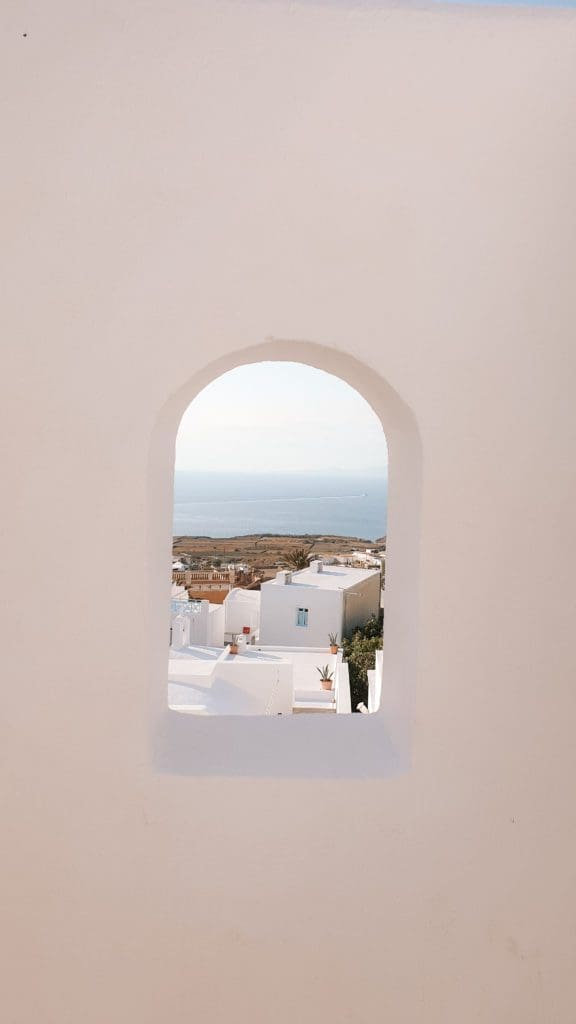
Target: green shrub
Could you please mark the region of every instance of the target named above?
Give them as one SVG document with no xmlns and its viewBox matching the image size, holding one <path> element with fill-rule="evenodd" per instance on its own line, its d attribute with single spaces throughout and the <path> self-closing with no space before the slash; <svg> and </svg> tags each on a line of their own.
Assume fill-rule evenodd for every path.
<svg viewBox="0 0 576 1024">
<path fill-rule="evenodd" d="M 358 629 L 349 637 L 343 640 L 343 651 L 344 659 L 348 664 L 349 670 L 352 711 L 356 711 L 358 703 L 368 703 L 368 671 L 375 668 L 375 652 L 383 647 L 383 619 L 382 612 L 379 617 L 373 616 L 362 629 Z"/>
</svg>

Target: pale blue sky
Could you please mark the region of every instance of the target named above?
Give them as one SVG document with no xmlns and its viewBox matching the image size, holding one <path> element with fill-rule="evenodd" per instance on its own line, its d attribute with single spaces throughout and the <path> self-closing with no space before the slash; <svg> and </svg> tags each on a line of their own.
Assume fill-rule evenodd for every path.
<svg viewBox="0 0 576 1024">
<path fill-rule="evenodd" d="M 296 363 L 269 362 L 242 366 L 223 375 L 203 390 L 185 412 L 179 429 L 176 447 L 176 468 L 182 470 L 233 470 L 245 472 L 308 472 L 383 473 L 387 463 L 386 443 L 380 421 L 366 401 L 344 381 L 322 371 Z"/>
</svg>

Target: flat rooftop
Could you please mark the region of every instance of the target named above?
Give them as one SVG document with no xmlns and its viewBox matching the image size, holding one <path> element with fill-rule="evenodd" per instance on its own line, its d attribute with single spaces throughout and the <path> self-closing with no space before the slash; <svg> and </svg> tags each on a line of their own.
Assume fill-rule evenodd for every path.
<svg viewBox="0 0 576 1024">
<path fill-rule="evenodd" d="M 297 648 L 262 647 L 248 645 L 242 652 L 235 656 L 228 654 L 228 648 L 217 648 L 206 646 L 193 646 L 170 652 L 168 687 L 168 702 L 170 707 L 208 714 L 241 713 L 232 702 L 229 708 L 221 693 L 216 695 L 212 689 L 214 672 L 219 664 L 232 662 L 235 666 L 291 664 L 293 684 L 296 698 L 303 693 L 308 695 L 316 693 L 323 706 L 334 700 L 334 692 L 322 690 L 318 668 L 327 664 L 335 676 L 338 664 L 342 659 L 342 651 L 333 656 L 328 649 L 320 648 L 301 649 Z"/>
<path fill-rule="evenodd" d="M 232 663 L 236 665 L 261 663 L 266 664 L 290 663 L 293 667 L 295 675 L 315 673 L 317 667 L 328 664 L 332 671 L 341 657 L 341 652 L 333 656 L 328 648 L 288 648 L 247 645 L 236 655 L 231 655 L 228 648 L 193 645 L 169 652 L 169 676 L 210 673 L 217 663 Z M 320 688 L 319 675 L 311 677 L 318 680 L 318 688 Z"/>
<path fill-rule="evenodd" d="M 308 568 L 292 573 L 292 583 L 284 584 L 275 578 L 263 584 L 263 586 L 275 585 L 282 586 L 302 587 L 328 590 L 347 589 L 354 588 L 368 579 L 380 574 L 380 570 L 376 568 L 365 569 L 334 565 L 323 566 L 322 572 L 317 572 Z"/>
<path fill-rule="evenodd" d="M 290 662 L 293 667 L 293 676 L 295 690 L 301 689 L 322 691 L 318 668 L 328 665 L 330 672 L 335 673 L 337 664 L 342 658 L 342 651 L 333 656 L 328 649 L 312 649 L 260 647 L 256 646 L 252 649 L 261 657 L 271 657 Z"/>
</svg>

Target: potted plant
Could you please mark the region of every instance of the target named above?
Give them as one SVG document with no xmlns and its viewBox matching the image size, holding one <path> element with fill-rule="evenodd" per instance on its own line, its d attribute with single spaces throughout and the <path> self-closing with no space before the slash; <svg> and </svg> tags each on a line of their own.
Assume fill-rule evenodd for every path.
<svg viewBox="0 0 576 1024">
<path fill-rule="evenodd" d="M 316 667 L 320 674 L 321 687 L 325 690 L 333 690 L 333 672 L 330 671 L 328 665 L 320 667 Z"/>
<path fill-rule="evenodd" d="M 232 640 L 229 646 L 229 653 L 232 655 L 237 655 L 239 651 L 238 644 L 237 636 L 233 636 Z"/>
<path fill-rule="evenodd" d="M 331 654 L 336 655 L 338 652 L 339 647 L 338 642 L 338 633 L 328 633 Z"/>
</svg>

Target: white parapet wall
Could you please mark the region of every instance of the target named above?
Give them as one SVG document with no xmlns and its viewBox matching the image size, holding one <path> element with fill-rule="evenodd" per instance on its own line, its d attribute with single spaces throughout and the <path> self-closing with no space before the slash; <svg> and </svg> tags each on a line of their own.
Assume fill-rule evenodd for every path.
<svg viewBox="0 0 576 1024">
<path fill-rule="evenodd" d="M 369 712 L 375 712 L 380 708 L 382 696 L 384 659 L 382 650 L 377 650 L 375 660 L 375 669 L 368 673 L 368 708 Z"/>
<path fill-rule="evenodd" d="M 264 647 L 240 643 L 238 654 L 232 655 L 227 647 L 223 650 L 213 647 L 195 645 L 172 651 L 169 663 L 168 699 L 171 709 L 199 714 L 224 715 L 289 714 L 296 705 L 301 711 L 310 705 L 315 711 L 319 704 L 328 711 L 335 711 L 341 714 L 350 713 L 350 695 L 347 666 L 342 662 L 342 650 L 334 655 L 324 648 L 307 648 Z M 322 689 L 319 668 L 327 666 L 334 683 L 331 690 Z"/>
<path fill-rule="evenodd" d="M 278 655 L 270 658 L 260 657 L 250 648 L 237 655 L 231 655 L 227 648 L 221 652 L 215 649 L 190 648 L 188 652 L 176 652 L 169 662 L 168 703 L 173 710 L 198 714 L 221 715 L 283 715 L 292 714 L 294 695 L 293 667 L 290 661 Z"/>
<path fill-rule="evenodd" d="M 339 714 L 350 714 L 352 710 L 351 705 L 351 698 L 349 676 L 348 664 L 342 661 L 339 661 L 336 668 L 334 689 L 335 689 L 336 712 Z"/>
</svg>

